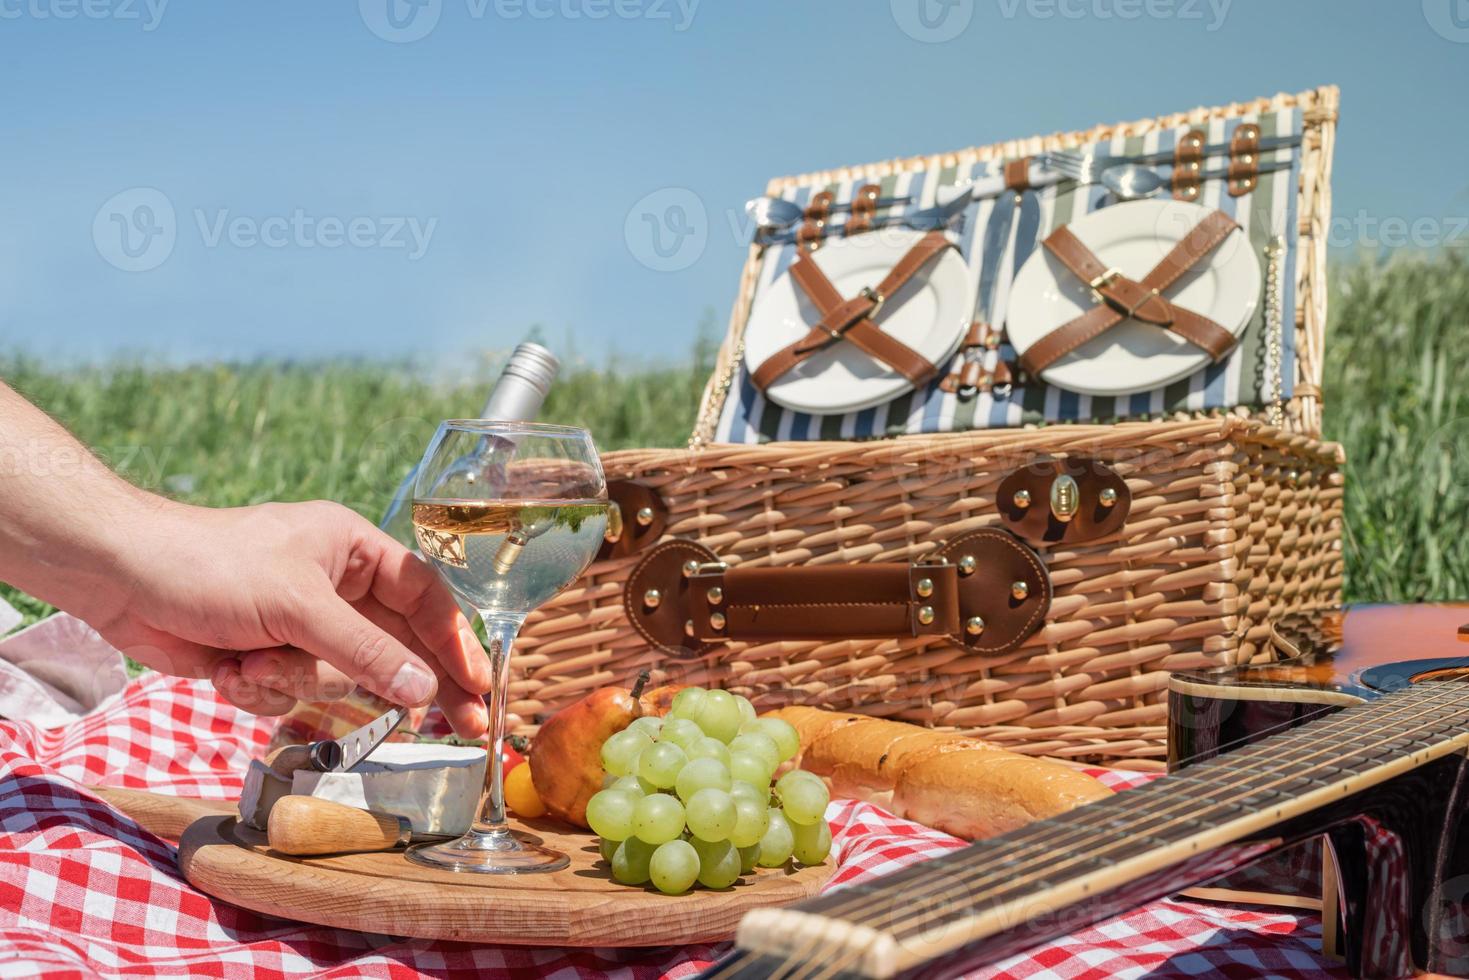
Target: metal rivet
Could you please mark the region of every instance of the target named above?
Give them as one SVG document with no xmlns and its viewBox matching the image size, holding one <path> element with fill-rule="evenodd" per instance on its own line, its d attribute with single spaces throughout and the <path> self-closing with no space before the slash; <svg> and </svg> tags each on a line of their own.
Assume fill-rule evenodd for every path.
<svg viewBox="0 0 1469 980">
<path fill-rule="evenodd" d="M 977 615 L 968 619 L 966 623 L 966 632 L 970 635 L 977 636 L 983 633 L 985 626 L 983 619 Z"/>
<path fill-rule="evenodd" d="M 691 637 L 695 636 L 695 625 L 693 619 L 688 619 L 684 625 L 684 632 L 686 636 Z"/>
<path fill-rule="evenodd" d="M 685 578 L 693 577 L 699 570 L 699 562 L 695 560 L 688 560 L 682 567 L 682 573 Z"/>
<path fill-rule="evenodd" d="M 717 605 L 722 601 L 723 597 L 722 588 L 715 586 L 707 590 L 706 597 L 708 602 L 712 605 Z"/>
<path fill-rule="evenodd" d="M 1027 583 L 1022 580 L 1012 581 L 1011 590 L 1011 594 L 1014 599 L 1019 600 L 1024 600 L 1029 595 L 1029 588 Z"/>
<path fill-rule="evenodd" d="M 657 609 L 661 603 L 661 594 L 659 590 L 655 589 L 650 589 L 645 592 L 643 599 L 644 605 L 650 609 Z"/>
<path fill-rule="evenodd" d="M 1114 507 L 1118 500 L 1118 493 L 1114 488 L 1106 487 L 1099 492 L 1099 500 L 1102 506 L 1108 508 Z"/>
<path fill-rule="evenodd" d="M 973 573 L 977 568 L 977 560 L 971 555 L 964 555 L 958 561 L 957 566 L 961 575 L 967 576 Z"/>
<path fill-rule="evenodd" d="M 924 605 L 918 609 L 917 616 L 919 623 L 926 626 L 932 624 L 935 618 L 933 607 Z"/>
<path fill-rule="evenodd" d="M 714 612 L 710 614 L 709 621 L 711 627 L 715 630 L 723 630 L 726 624 L 726 618 L 724 614 L 720 612 Z"/>
<path fill-rule="evenodd" d="M 1296 470 L 1290 470 L 1287 474 L 1287 480 L 1292 485 L 1297 485 L 1300 481 L 1300 473 Z"/>
<path fill-rule="evenodd" d="M 651 507 L 643 507 L 638 510 L 636 514 L 636 519 L 638 524 L 645 527 L 651 525 L 655 517 L 655 513 Z"/>
<path fill-rule="evenodd" d="M 934 584 L 932 580 L 928 578 L 923 578 L 918 580 L 915 587 L 917 595 L 921 598 L 926 598 L 932 595 L 934 590 Z"/>
<path fill-rule="evenodd" d="M 1013 502 L 1015 506 L 1022 509 L 1027 509 L 1030 505 L 1032 500 L 1030 491 L 1022 489 L 1015 492 L 1013 498 Z"/>
</svg>

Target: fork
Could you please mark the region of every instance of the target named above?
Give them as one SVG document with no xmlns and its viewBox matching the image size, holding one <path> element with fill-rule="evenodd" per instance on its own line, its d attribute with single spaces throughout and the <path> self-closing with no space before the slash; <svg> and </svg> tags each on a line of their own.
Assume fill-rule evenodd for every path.
<svg viewBox="0 0 1469 980">
<path fill-rule="evenodd" d="M 1041 154 L 1041 158 L 1055 161 L 1064 160 L 1084 166 L 1094 167 L 1099 171 L 1109 167 L 1127 163 L 1149 164 L 1171 162 L 1174 158 L 1174 151 L 1170 150 L 1139 154 L 1105 154 L 1094 151 L 1068 150 L 1057 150 Z M 1300 145 L 1300 135 L 1288 136 L 1264 137 L 1258 140 L 1256 152 L 1265 152 Z M 1230 144 L 1218 143 L 1202 147 L 1198 152 L 1204 157 L 1229 153 Z"/>
</svg>

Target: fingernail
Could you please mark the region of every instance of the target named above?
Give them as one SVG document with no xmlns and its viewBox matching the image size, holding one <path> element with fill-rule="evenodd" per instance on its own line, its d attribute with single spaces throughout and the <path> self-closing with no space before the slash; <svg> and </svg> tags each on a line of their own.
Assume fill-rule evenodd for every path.
<svg viewBox="0 0 1469 980">
<path fill-rule="evenodd" d="M 397 672 L 390 684 L 390 696 L 401 704 L 413 706 L 425 703 L 430 699 L 435 689 L 436 681 L 432 673 L 418 663 L 406 662 Z"/>
</svg>

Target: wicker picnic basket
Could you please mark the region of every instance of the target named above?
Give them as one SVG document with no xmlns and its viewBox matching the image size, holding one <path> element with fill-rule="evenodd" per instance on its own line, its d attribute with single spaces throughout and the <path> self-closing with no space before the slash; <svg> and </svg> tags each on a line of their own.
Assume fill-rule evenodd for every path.
<svg viewBox="0 0 1469 980">
<path fill-rule="evenodd" d="M 1123 125 L 816 175 L 816 182 L 879 178 L 912 167 L 994 159 L 1247 114 L 1290 110 L 1301 122 L 1299 183 L 1293 213 L 1299 238 L 1293 272 L 1293 381 L 1283 402 L 1102 424 L 1060 424 L 906 435 L 888 439 L 727 444 L 711 440 L 731 386 L 760 256 L 752 247 L 729 331 L 689 449 L 609 452 L 603 460 L 626 527 L 580 581 L 529 618 L 517 647 L 509 710 L 526 726 L 602 684 L 625 683 L 645 666 L 660 680 L 716 685 L 749 696 L 762 709 L 796 701 L 974 733 L 1019 752 L 1154 768 L 1165 760 L 1166 677 L 1171 670 L 1239 664 L 1266 653 L 1270 620 L 1289 612 L 1340 600 L 1342 451 L 1319 440 L 1329 173 L 1337 91 L 1324 89 Z M 1061 525 L 1044 516 L 1047 486 L 1054 495 L 1064 473 L 1076 477 L 1066 492 L 1085 518 Z"/>
</svg>

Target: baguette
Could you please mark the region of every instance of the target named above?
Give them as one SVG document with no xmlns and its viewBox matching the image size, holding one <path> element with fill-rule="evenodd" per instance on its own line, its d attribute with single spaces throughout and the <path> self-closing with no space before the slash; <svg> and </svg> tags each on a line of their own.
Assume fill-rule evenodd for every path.
<svg viewBox="0 0 1469 980">
<path fill-rule="evenodd" d="M 926 729 L 907 723 L 791 706 L 770 714 L 792 723 L 802 738 L 801 767 L 823 778 L 834 797 L 856 799 L 877 804 L 898 815 L 971 841 L 993 836 L 1112 794 L 1105 786 L 1085 774 L 1056 762 L 1006 752 L 978 739 Z"/>
</svg>

